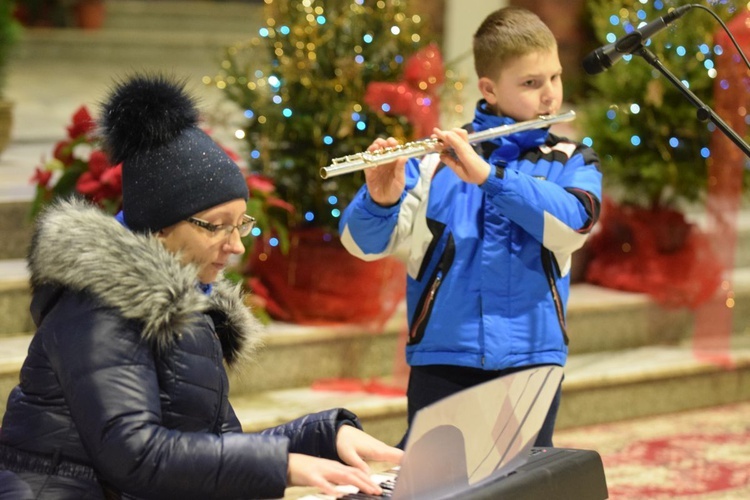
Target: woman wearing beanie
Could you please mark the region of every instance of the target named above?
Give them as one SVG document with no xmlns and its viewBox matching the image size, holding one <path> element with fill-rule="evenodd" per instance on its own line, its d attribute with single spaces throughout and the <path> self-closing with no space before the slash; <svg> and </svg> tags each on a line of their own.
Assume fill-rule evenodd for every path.
<svg viewBox="0 0 750 500">
<path fill-rule="evenodd" d="M 38 218 L 28 260 L 33 292 L 31 312 L 37 328 L 22 369 L 20 384 L 11 392 L 0 432 L 0 480 L 13 499 L 100 499 L 104 498 L 203 499 L 279 498 L 290 485 L 314 486 L 331 495 L 335 484 L 353 484 L 367 493 L 381 493 L 371 481 L 364 460 L 400 461 L 401 452 L 363 433 L 356 416 L 341 408 L 320 412 L 256 434 L 244 434 L 228 400 L 228 380 L 224 366 L 233 367 L 252 354 L 259 342 L 259 325 L 246 308 L 239 291 L 222 277 L 222 270 L 232 255 L 244 252 L 240 237 L 249 234 L 253 221 L 245 215 L 248 190 L 238 166 L 197 125 L 198 113 L 184 86 L 162 77 L 139 75 L 117 85 L 104 105 L 101 126 L 113 164 L 123 162 L 123 211 L 115 219 L 79 200 L 55 203 Z"/>
</svg>

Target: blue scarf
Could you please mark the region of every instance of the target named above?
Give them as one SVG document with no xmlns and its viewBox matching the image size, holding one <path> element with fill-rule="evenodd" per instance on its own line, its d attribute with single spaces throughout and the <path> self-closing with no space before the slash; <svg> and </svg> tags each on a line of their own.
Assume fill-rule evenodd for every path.
<svg viewBox="0 0 750 500">
<path fill-rule="evenodd" d="M 517 159 L 522 152 L 541 146 L 545 141 L 549 132 L 548 128 L 532 129 L 498 137 L 489 141 L 497 146 L 488 159 L 489 164 L 503 166 L 509 161 Z M 475 117 L 472 123 L 474 131 L 478 132 L 499 126 L 515 124 L 516 120 L 503 116 L 499 116 L 492 111 L 485 100 L 481 100 L 478 104 L 475 113 Z"/>
<path fill-rule="evenodd" d="M 206 295 L 211 295 L 212 289 L 212 284 L 204 284 L 199 281 L 196 285 L 198 289 L 202 291 Z M 124 219 L 124 215 L 123 211 L 119 211 L 115 216 L 115 219 L 125 228 L 129 229 Z"/>
</svg>

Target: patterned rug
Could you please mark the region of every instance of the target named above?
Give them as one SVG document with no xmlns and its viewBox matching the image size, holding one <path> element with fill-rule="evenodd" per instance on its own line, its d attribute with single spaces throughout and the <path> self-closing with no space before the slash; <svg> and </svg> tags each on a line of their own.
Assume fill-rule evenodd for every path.
<svg viewBox="0 0 750 500">
<path fill-rule="evenodd" d="M 573 429 L 559 430 L 555 436 L 555 446 L 596 450 L 602 457 L 610 496 L 612 500 L 679 499 L 701 500 L 716 499 L 750 499 L 750 402 L 739 404 Z"/>
</svg>

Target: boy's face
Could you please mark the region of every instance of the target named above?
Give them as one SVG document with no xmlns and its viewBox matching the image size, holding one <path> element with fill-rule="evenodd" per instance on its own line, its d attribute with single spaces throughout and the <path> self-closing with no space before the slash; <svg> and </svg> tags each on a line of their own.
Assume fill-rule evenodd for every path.
<svg viewBox="0 0 750 500">
<path fill-rule="evenodd" d="M 550 50 L 533 52 L 512 59 L 504 65 L 496 80 L 483 76 L 479 81 L 479 88 L 483 96 L 499 115 L 507 116 L 517 121 L 523 121 L 535 119 L 541 115 L 556 114 L 559 110 L 562 103 L 563 93 L 561 77 L 562 69 L 556 47 Z"/>
</svg>

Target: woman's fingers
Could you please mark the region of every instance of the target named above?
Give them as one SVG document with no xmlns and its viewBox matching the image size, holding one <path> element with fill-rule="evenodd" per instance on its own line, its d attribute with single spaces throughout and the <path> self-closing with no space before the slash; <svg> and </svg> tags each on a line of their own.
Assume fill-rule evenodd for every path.
<svg viewBox="0 0 750 500">
<path fill-rule="evenodd" d="M 357 468 L 348 466 L 335 461 L 299 454 L 289 453 L 288 472 L 290 486 L 312 486 L 320 489 L 323 493 L 333 496 L 341 496 L 342 492 L 336 489 L 336 485 L 351 485 L 368 494 L 378 495 L 382 493 L 382 489 L 372 480 L 368 474 Z"/>
</svg>

